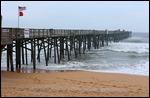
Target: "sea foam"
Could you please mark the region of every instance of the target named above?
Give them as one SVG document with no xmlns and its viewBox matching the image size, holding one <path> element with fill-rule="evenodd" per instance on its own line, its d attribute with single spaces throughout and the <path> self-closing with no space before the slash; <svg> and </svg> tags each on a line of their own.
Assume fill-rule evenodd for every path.
<svg viewBox="0 0 150 98">
<path fill-rule="evenodd" d="M 106 49 L 114 51 L 123 52 L 130 52 L 143 53 L 149 53 L 149 44 L 147 43 L 130 43 L 124 42 L 120 42 L 118 43 L 113 43 L 109 45 L 111 46 L 104 48 Z"/>
</svg>

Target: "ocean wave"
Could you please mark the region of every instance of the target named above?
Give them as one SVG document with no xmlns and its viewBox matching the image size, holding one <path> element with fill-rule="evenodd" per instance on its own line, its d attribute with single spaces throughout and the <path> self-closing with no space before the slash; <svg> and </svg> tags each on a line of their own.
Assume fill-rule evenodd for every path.
<svg viewBox="0 0 150 98">
<path fill-rule="evenodd" d="M 123 40 L 126 42 L 137 43 L 143 42 L 143 38 L 141 37 L 132 37 L 128 39 Z"/>
<path fill-rule="evenodd" d="M 105 48 L 105 49 L 119 52 L 130 52 L 143 53 L 149 53 L 149 43 L 129 43 L 125 42 L 127 43 L 123 42 L 118 42 L 120 43 L 113 43 L 109 45 L 110 46 Z"/>
<path fill-rule="evenodd" d="M 107 66 L 102 66 L 98 69 L 97 70 L 89 69 L 88 71 L 98 72 L 102 72 L 115 73 L 127 74 L 140 75 L 149 76 L 149 61 L 145 60 L 144 60 L 142 61 L 141 61 L 134 65 L 129 64 L 125 64 L 124 66 L 113 65 L 112 67 L 109 63 Z M 109 69 L 108 67 L 109 65 Z"/>
</svg>

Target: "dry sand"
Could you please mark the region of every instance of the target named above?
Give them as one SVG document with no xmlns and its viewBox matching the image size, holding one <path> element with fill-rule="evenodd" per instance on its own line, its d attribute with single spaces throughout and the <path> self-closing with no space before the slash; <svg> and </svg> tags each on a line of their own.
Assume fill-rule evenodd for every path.
<svg viewBox="0 0 150 98">
<path fill-rule="evenodd" d="M 95 97 L 117 97 L 122 96 L 126 97 L 127 96 L 138 97 L 140 96 L 145 97 L 149 97 L 149 78 L 150 77 L 146 76 L 126 75 L 122 74 L 102 73 L 96 72 L 79 71 L 73 72 L 50 73 L 25 73 L 9 72 L 1 71 L 1 97 L 45 97 Z"/>
</svg>

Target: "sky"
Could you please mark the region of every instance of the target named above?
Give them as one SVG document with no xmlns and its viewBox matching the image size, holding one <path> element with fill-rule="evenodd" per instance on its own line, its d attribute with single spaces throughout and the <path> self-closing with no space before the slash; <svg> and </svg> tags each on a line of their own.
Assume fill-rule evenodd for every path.
<svg viewBox="0 0 150 98">
<path fill-rule="evenodd" d="M 23 12 L 24 15 L 19 17 L 19 27 L 22 28 L 29 28 L 44 29 L 42 28 L 49 29 L 51 28 L 56 29 L 81 29 L 94 30 L 92 29 L 99 30 L 117 30 L 117 29 L 135 32 L 149 32 L 149 1 L 1 1 L 1 15 L 3 16 L 2 21 L 2 27 L 18 27 L 18 6 L 22 6 L 21 7 L 25 6 L 27 8 Z"/>
</svg>

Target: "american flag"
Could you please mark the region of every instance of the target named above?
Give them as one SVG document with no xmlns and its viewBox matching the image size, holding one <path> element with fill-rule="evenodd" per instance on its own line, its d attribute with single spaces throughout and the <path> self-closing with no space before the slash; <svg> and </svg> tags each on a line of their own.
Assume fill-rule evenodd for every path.
<svg viewBox="0 0 150 98">
<path fill-rule="evenodd" d="M 19 11 L 27 10 L 26 9 L 26 7 L 19 7 Z"/>
</svg>

